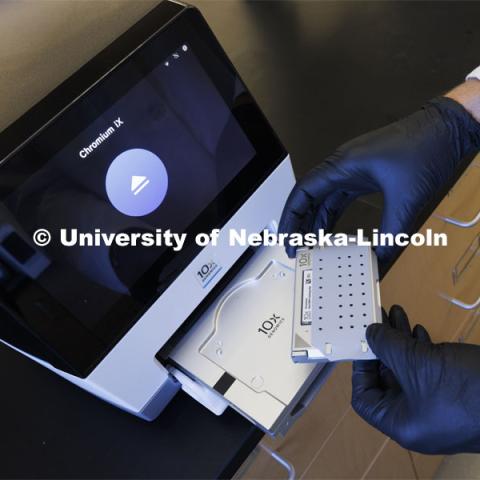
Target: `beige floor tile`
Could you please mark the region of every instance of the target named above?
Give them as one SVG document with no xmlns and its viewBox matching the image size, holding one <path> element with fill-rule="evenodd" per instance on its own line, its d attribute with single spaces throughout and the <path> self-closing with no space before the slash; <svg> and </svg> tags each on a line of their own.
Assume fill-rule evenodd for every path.
<svg viewBox="0 0 480 480">
<path fill-rule="evenodd" d="M 350 409 L 326 444 L 315 458 L 305 473 L 303 479 L 361 479 L 379 451 L 386 439 L 384 435 L 371 427 L 358 416 L 354 411 Z"/>
<path fill-rule="evenodd" d="M 317 396 L 304 414 L 293 426 L 285 437 L 273 439 L 265 437 L 264 442 L 277 451 L 293 464 L 299 477 L 334 430 L 349 408 L 351 395 L 351 363 L 345 363 L 337 366 Z M 252 463 L 248 470 L 243 478 L 284 478 L 284 471 L 272 460 L 259 455 Z"/>
<path fill-rule="evenodd" d="M 257 447 L 257 448 L 235 477 L 236 480 L 271 480 L 282 480 L 288 478 L 288 474 L 285 468 L 284 468 L 269 455 Z"/>
<path fill-rule="evenodd" d="M 433 478 L 435 473 L 445 457 L 441 455 L 425 455 L 413 452 L 412 453 L 412 457 L 414 466 L 417 476 L 419 480 L 424 480 Z"/>
<path fill-rule="evenodd" d="M 275 449 L 293 463 L 299 477 L 318 451 L 327 440 L 349 408 L 351 399 L 351 363 L 338 365 L 331 376 L 307 411 L 297 422 L 286 436 L 276 442 Z"/>
<path fill-rule="evenodd" d="M 409 452 L 401 447 L 392 440 L 388 440 L 378 457 L 367 472 L 364 479 L 373 480 L 415 480 L 416 476 L 411 457 Z"/>
<path fill-rule="evenodd" d="M 445 457 L 435 474 L 434 478 L 438 480 L 480 480 L 480 454 L 461 454 L 459 455 L 450 455 Z"/>
</svg>

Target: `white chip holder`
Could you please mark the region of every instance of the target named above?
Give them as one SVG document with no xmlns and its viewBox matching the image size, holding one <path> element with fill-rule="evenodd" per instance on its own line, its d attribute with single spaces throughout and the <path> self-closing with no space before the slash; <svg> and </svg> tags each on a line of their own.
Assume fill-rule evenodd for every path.
<svg viewBox="0 0 480 480">
<path fill-rule="evenodd" d="M 296 260 L 294 313 L 292 344 L 292 359 L 299 363 L 374 359 L 375 356 L 369 347 L 365 335 L 368 325 L 372 323 L 381 323 L 382 319 L 377 258 L 370 245 L 359 245 L 353 240 L 349 240 L 348 245 L 298 249 Z"/>
</svg>

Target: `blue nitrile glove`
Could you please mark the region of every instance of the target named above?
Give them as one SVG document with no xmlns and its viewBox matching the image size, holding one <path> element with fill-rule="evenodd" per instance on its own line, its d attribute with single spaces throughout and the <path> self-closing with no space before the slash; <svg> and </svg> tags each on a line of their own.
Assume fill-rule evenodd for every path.
<svg viewBox="0 0 480 480">
<path fill-rule="evenodd" d="M 363 135 L 346 143 L 298 182 L 292 191 L 285 206 L 280 223 L 280 231 L 286 233 L 298 233 L 315 232 L 319 229 L 330 230 L 348 204 L 362 194 L 382 192 L 384 197 L 384 207 L 381 232 L 411 234 L 417 216 L 437 191 L 448 186 L 460 161 L 470 153 L 480 149 L 480 124 L 458 103 L 450 98 L 440 97 L 430 101 L 419 111 L 390 125 Z M 381 262 L 388 262 L 395 253 L 395 248 L 381 247 L 375 251 Z M 295 247 L 287 247 L 289 257 L 294 257 Z"/>
<path fill-rule="evenodd" d="M 352 382 L 352 407 L 362 418 L 407 449 L 429 454 L 450 454 L 464 452 L 480 452 L 480 346 L 455 343 L 433 344 L 426 330 L 418 324 L 411 332 L 407 315 L 400 306 L 392 306 L 387 323 L 370 325 L 367 330 L 367 341 L 379 360 L 354 362 Z"/>
</svg>

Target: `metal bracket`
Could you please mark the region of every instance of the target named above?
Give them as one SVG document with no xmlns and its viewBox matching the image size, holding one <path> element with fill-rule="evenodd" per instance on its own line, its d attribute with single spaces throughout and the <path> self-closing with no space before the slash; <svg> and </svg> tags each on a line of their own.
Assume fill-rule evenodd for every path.
<svg viewBox="0 0 480 480">
<path fill-rule="evenodd" d="M 265 443 L 260 443 L 258 446 L 262 449 L 278 463 L 287 471 L 288 475 L 288 480 L 295 480 L 295 469 L 292 463 L 286 459 L 277 452 L 269 447 Z"/>
</svg>

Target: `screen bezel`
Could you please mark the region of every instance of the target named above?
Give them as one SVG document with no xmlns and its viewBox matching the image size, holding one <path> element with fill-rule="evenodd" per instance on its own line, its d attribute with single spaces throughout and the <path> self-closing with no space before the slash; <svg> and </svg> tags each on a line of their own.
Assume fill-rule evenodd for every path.
<svg viewBox="0 0 480 480">
<path fill-rule="evenodd" d="M 33 329 L 32 335 L 48 346 L 49 357 L 36 349 L 36 356 L 46 359 L 57 367 L 81 377 L 86 377 L 124 335 L 134 325 L 201 250 L 192 240 L 195 233 L 223 226 L 286 156 L 286 152 L 246 87 L 240 101 L 232 102 L 219 90 L 255 148 L 257 155 L 186 230 L 189 241 L 181 253 L 167 252 L 159 260 L 170 267 L 165 270 L 163 277 L 154 277 L 161 265 L 156 262 L 151 268 L 133 287 L 139 298 L 133 305 L 130 297 L 125 297 L 112 308 L 104 318 L 102 339 L 90 338 L 87 333 L 78 331 L 77 320 L 64 309 L 60 313 L 64 326 L 62 331 Z M 59 151 L 88 126 L 94 118 L 82 108 L 92 94 L 103 100 L 105 110 L 156 67 L 180 44 L 186 43 L 191 47 L 217 88 L 221 82 L 214 76 L 214 68 L 208 61 L 212 56 L 221 61 L 233 79 L 241 79 L 198 10 L 188 7 L 171 22 L 139 48 L 135 45 L 131 45 L 132 54 L 106 76 L 100 69 L 96 75 L 100 79 L 93 89 L 74 101 L 63 113 L 0 166 L 0 198 L 4 198 L 18 187 L 30 176 L 44 165 Z M 151 287 L 152 278 L 156 278 L 155 292 L 150 292 L 147 283 Z M 62 132 L 62 142 L 57 141 L 59 128 Z M 29 325 L 28 318 L 23 318 L 23 324 Z M 113 82 L 120 76 L 123 82 Z M 71 335 L 75 331 L 75 343 Z M 74 330 L 68 331 L 68 324 Z M 56 354 L 51 356 L 52 349 Z"/>
</svg>

